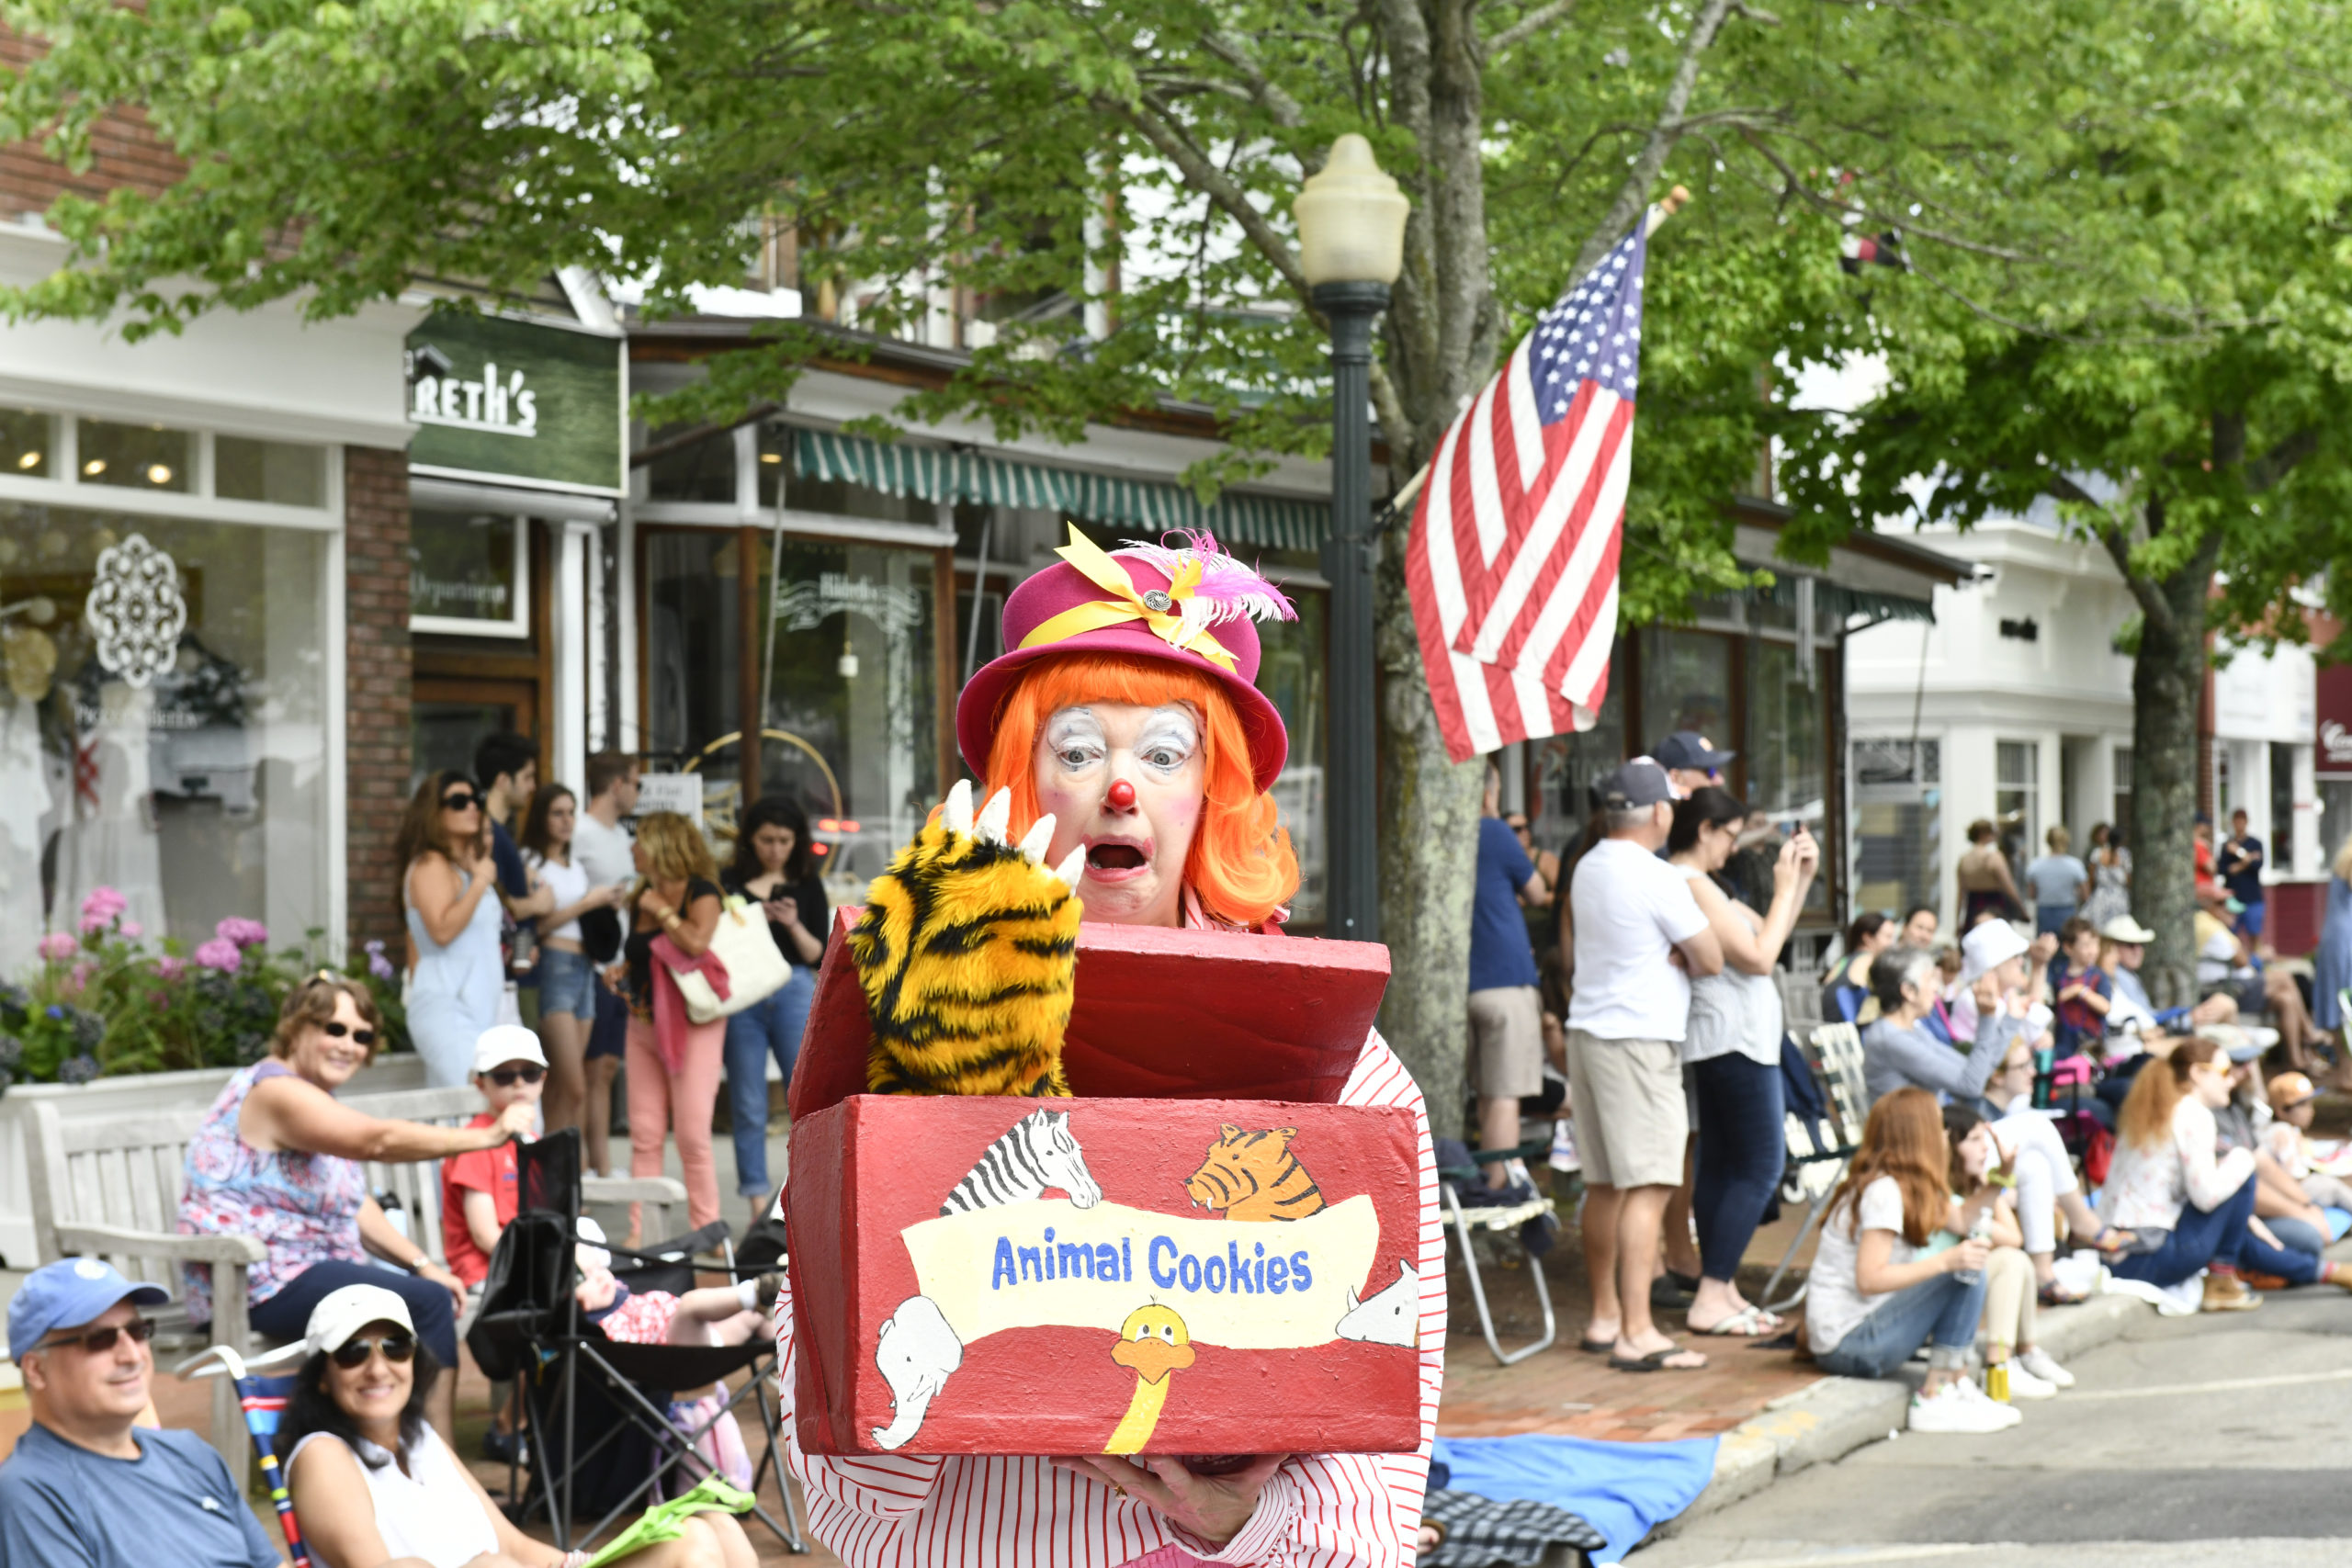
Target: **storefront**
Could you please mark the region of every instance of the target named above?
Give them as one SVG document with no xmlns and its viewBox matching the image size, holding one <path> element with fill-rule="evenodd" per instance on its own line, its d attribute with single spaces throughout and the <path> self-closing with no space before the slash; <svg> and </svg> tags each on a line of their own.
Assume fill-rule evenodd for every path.
<svg viewBox="0 0 2352 1568">
<path fill-rule="evenodd" d="M 281 943 L 316 931 L 339 942 L 345 914 L 347 546 L 369 542 L 378 521 L 349 481 L 365 488 L 407 440 L 400 393 L 400 336 L 413 313 L 376 309 L 342 321 L 306 327 L 292 308 L 214 317 L 135 344 L 94 327 L 45 321 L 0 331 L 0 977 L 21 974 L 44 930 L 69 929 L 90 889 L 111 886 L 130 901 L 125 917 L 150 935 L 198 942 L 225 917 L 261 920 Z M 12 283 L 44 276 L 62 259 L 62 242 L 33 229 L 0 233 L 0 275 Z"/>
<path fill-rule="evenodd" d="M 410 449 L 409 623 L 414 654 L 409 784 L 444 768 L 470 773 L 475 744 L 493 731 L 519 731 L 539 741 L 542 777 L 579 784 L 588 754 L 614 741 L 607 682 L 609 567 L 618 544 L 616 503 L 625 488 L 627 364 L 617 326 L 571 314 L 493 315 L 444 306 L 420 323 L 408 341 L 410 412 L 417 431 Z"/>
<path fill-rule="evenodd" d="M 1293 912 L 1299 929 L 1319 923 L 1322 872 L 1323 582 L 1313 565 L 1328 507 L 1318 465 L 1289 463 L 1273 477 L 1293 488 L 1252 487 L 1203 507 L 1177 479 L 1183 467 L 1217 448 L 1205 415 L 1170 419 L 1183 434 L 1091 427 L 1083 445 L 997 444 L 981 429 L 943 425 L 887 445 L 841 431 L 842 423 L 896 403 L 914 366 L 828 367 L 804 377 L 781 413 L 724 431 L 641 432 L 625 525 L 623 703 L 651 770 L 698 774 L 707 823 L 723 831 L 748 797 L 786 793 L 808 811 L 835 900 L 854 901 L 963 770 L 953 736 L 953 698 L 970 671 L 994 654 L 1004 594 L 1046 563 L 1073 523 L 1105 546 L 1177 527 L 1204 528 L 1286 583 L 1300 605 L 1300 621 L 1268 629 L 1259 682 L 1283 710 L 1293 733 L 1292 763 L 1275 787 L 1308 879 Z M 633 332 L 634 378 L 641 388 L 684 384 L 709 340 L 653 325 Z"/>
</svg>

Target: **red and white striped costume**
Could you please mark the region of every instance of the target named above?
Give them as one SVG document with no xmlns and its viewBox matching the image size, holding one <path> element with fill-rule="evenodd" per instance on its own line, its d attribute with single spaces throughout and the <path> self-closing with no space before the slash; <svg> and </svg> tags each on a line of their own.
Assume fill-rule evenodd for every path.
<svg viewBox="0 0 2352 1568">
<path fill-rule="evenodd" d="M 1189 1557 L 1239 1568 L 1396 1568 L 1412 1562 L 1442 1380 L 1446 1287 L 1434 1162 L 1422 1096 L 1413 1079 L 1376 1032 L 1370 1034 L 1338 1103 L 1411 1109 L 1418 1130 L 1420 1444 L 1415 1454 L 1295 1456 L 1281 1466 L 1265 1486 L 1251 1519 L 1222 1551 L 1212 1551 L 1141 1501 L 1055 1466 L 1048 1457 L 811 1456 L 799 1449 L 792 1409 L 795 1350 L 789 1284 L 775 1306 L 789 1463 L 808 1493 L 811 1530 L 852 1568 L 1117 1568 L 1154 1553 L 1167 1553 L 1151 1568 L 1169 1568 Z"/>
</svg>

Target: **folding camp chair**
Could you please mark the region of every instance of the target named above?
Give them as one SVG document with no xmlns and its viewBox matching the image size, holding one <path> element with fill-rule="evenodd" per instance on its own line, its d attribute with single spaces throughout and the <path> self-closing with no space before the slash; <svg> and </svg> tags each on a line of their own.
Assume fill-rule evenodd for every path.
<svg viewBox="0 0 2352 1568">
<path fill-rule="evenodd" d="M 591 1547 L 623 1517 L 646 1506 L 658 1484 L 681 1493 L 714 1469 L 697 1449 L 718 1421 L 749 1403 L 768 1439 L 747 1490 L 775 1473 L 786 1517 L 780 1522 L 762 1506 L 752 1510 L 790 1551 L 807 1552 L 781 1463 L 780 1410 L 768 1386 L 775 1371 L 775 1346 L 761 1336 L 734 1348 L 616 1343 L 583 1318 L 574 1295 L 580 1193 L 578 1137 L 569 1130 L 517 1149 L 518 1210 L 493 1255 L 481 1305 L 466 1342 L 487 1376 L 522 1381 L 530 1483 L 526 1493 L 509 1488 L 524 1517 L 543 1510 L 559 1548 Z M 636 1250 L 608 1245 L 616 1275 L 633 1290 L 684 1293 L 695 1287 L 695 1254 L 717 1247 L 732 1268 L 723 1224 Z M 673 1425 L 667 1409 L 673 1391 L 706 1386 L 740 1373 L 743 1382 L 690 1431 Z M 600 1515 L 583 1529 L 578 1522 L 583 1498 Z"/>
<path fill-rule="evenodd" d="M 1553 1200 L 1541 1197 L 1509 1206 L 1464 1206 L 1458 1194 L 1464 1187 L 1483 1186 L 1486 1180 L 1481 1164 L 1516 1156 L 1523 1160 L 1545 1158 L 1553 1142 L 1553 1122 L 1547 1120 L 1538 1124 L 1523 1122 L 1522 1142 L 1517 1150 L 1505 1153 L 1460 1151 L 1468 1156 L 1466 1163 L 1439 1162 L 1441 1225 L 1458 1240 L 1470 1289 L 1486 1341 L 1500 1365 L 1510 1366 L 1551 1346 L 1556 1338 L 1556 1320 L 1540 1256 L 1529 1255 L 1529 1266 L 1544 1323 L 1542 1337 L 1528 1345 L 1507 1353 L 1500 1345 L 1485 1292 L 1473 1239 L 1474 1231 L 1513 1232 L 1531 1221 L 1540 1221 L 1555 1213 Z"/>
<path fill-rule="evenodd" d="M 1822 1219 L 1826 1207 L 1860 1145 L 1869 1102 L 1859 1030 L 1850 1022 L 1832 1022 L 1814 1028 L 1799 1053 L 1821 1113 L 1790 1111 L 1786 1118 L 1788 1160 L 1782 1191 L 1789 1201 L 1807 1203 L 1806 1218 L 1763 1288 L 1761 1304 L 1767 1312 L 1783 1313 L 1804 1303 L 1808 1286 L 1801 1285 L 1784 1299 L 1774 1296 L 1800 1251 Z"/>
<path fill-rule="evenodd" d="M 174 1376 L 183 1380 L 223 1374 L 232 1380 L 268 1494 L 278 1516 L 292 1568 L 311 1568 L 311 1562 L 275 1450 L 281 1417 L 297 1375 L 257 1376 L 232 1348 L 219 1345 L 174 1368 Z M 265 1359 L 282 1361 L 302 1348 L 298 1344 Z"/>
</svg>

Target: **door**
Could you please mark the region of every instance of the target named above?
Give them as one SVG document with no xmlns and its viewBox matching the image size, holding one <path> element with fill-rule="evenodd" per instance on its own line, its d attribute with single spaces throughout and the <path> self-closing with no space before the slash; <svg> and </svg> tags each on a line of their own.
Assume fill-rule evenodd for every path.
<svg viewBox="0 0 2352 1568">
<path fill-rule="evenodd" d="M 492 733 L 509 730 L 537 737 L 538 684 L 529 680 L 462 677 L 430 677 L 414 681 L 412 711 L 412 791 L 431 773 L 446 769 L 471 776 L 473 751 L 481 740 Z"/>
</svg>

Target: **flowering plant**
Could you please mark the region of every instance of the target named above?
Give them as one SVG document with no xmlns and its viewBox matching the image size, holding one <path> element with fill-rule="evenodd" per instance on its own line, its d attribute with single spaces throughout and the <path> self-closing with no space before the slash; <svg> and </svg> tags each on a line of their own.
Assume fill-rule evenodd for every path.
<svg viewBox="0 0 2352 1568">
<path fill-rule="evenodd" d="M 151 947 L 135 921 L 125 919 L 129 901 L 115 888 L 91 889 L 77 910 L 79 933 L 51 931 L 38 944 L 40 965 L 23 986 L 0 984 L 0 1093 L 12 1082 L 85 1082 L 98 1077 L 249 1064 L 264 1054 L 287 994 L 324 964 L 323 931 L 309 931 L 301 942 L 270 950 L 268 930 L 259 921 L 231 916 L 189 954 L 171 939 Z M 368 987 L 385 1023 L 390 1049 L 409 1048 L 395 972 L 379 942 L 372 942 L 337 970 Z"/>
</svg>

